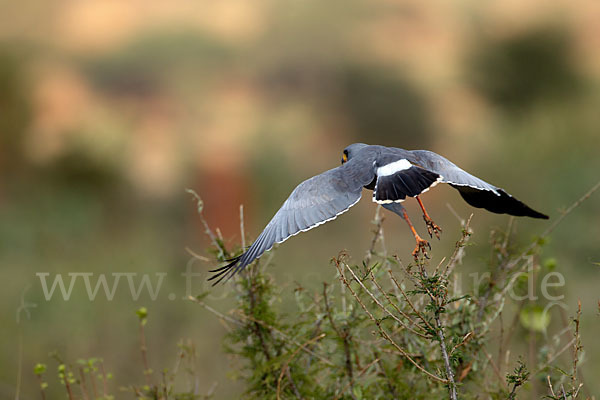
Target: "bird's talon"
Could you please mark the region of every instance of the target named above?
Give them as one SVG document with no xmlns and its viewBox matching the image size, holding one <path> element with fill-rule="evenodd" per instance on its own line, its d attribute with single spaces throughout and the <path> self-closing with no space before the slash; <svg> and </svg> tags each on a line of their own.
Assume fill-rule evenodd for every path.
<svg viewBox="0 0 600 400">
<path fill-rule="evenodd" d="M 412 253 L 413 257 L 417 260 L 418 260 L 419 253 L 422 253 L 424 257 L 428 259 L 430 258 L 428 254 L 427 253 L 427 249 L 428 247 L 430 251 L 431 250 L 431 246 L 429 242 L 417 236 L 416 239 L 417 243 L 415 248 Z"/>
<path fill-rule="evenodd" d="M 424 214 L 423 218 L 426 224 L 427 228 L 427 230 L 431 238 L 432 238 L 434 234 L 439 241 L 440 239 L 440 233 L 442 233 L 442 229 L 429 218 L 427 218 Z"/>
</svg>

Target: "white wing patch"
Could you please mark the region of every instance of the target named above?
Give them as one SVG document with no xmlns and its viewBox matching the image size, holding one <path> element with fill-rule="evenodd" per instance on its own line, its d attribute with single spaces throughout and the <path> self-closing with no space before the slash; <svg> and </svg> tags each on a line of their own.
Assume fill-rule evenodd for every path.
<svg viewBox="0 0 600 400">
<path fill-rule="evenodd" d="M 377 176 L 387 176 L 392 175 L 400 171 L 409 169 L 413 165 L 409 161 L 405 159 L 399 160 L 378 168 L 377 169 Z"/>
</svg>

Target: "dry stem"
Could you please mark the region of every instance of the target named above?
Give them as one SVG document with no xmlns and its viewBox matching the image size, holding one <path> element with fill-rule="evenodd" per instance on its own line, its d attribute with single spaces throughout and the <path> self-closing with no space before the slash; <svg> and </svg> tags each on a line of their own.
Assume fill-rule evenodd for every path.
<svg viewBox="0 0 600 400">
<path fill-rule="evenodd" d="M 278 378 L 277 385 L 277 390 L 276 395 L 278 400 L 280 399 L 281 386 L 281 382 L 284 374 L 289 374 L 289 365 L 293 359 L 302 349 L 311 344 L 325 337 L 327 334 L 323 333 L 307 341 L 297 348 L 286 361 L 284 365 Z M 295 393 L 298 398 L 302 398 L 296 388 Z M 289 375 L 288 378 L 292 378 Z"/>
<path fill-rule="evenodd" d="M 340 278 L 343 282 L 344 286 L 348 288 L 352 295 L 357 301 L 371 320 L 375 323 L 381 335 L 398 350 L 398 352 L 402 355 L 421 371 L 431 378 L 439 382 L 446 384 L 449 381 L 434 374 L 433 374 L 420 365 L 402 348 L 394 341 L 381 325 L 380 321 L 376 319 L 364 304 L 360 298 L 352 288 L 350 284 L 343 274 L 339 259 L 333 258 L 334 262 L 339 273 Z M 346 268 L 354 275 L 353 271 L 346 265 Z"/>
</svg>

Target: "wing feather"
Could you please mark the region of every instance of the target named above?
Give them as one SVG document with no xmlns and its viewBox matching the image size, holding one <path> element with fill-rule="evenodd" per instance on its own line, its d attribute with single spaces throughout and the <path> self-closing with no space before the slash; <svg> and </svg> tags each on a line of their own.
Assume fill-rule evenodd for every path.
<svg viewBox="0 0 600 400">
<path fill-rule="evenodd" d="M 373 201 L 382 204 L 398 203 L 404 201 L 407 197 L 415 197 L 425 192 L 438 183 L 442 178 L 439 174 L 412 163 L 400 154 L 395 154 L 388 152 L 381 157 L 375 160 L 373 167 L 377 178 L 373 191 Z"/>
<path fill-rule="evenodd" d="M 490 191 L 499 196 L 498 188 L 465 171 L 447 159 L 433 152 L 425 150 L 414 150 L 409 152 L 409 161 L 428 170 L 436 173 L 442 176 L 441 182 L 449 184 L 456 188 L 462 186 L 474 188 L 474 189 Z"/>
<path fill-rule="evenodd" d="M 463 170 L 445 158 L 433 152 L 424 150 L 416 150 L 408 152 L 411 154 L 409 161 L 438 174 L 442 176 L 441 182 L 448 183 L 454 188 L 458 190 L 462 198 L 470 205 L 478 208 L 482 208 L 495 213 L 504 213 L 516 216 L 528 216 L 534 218 L 548 219 L 548 216 L 534 210 L 502 189 L 488 183 L 474 176 Z"/>
<path fill-rule="evenodd" d="M 355 169 L 359 167 L 348 161 L 343 165 L 306 180 L 296 187 L 292 193 L 255 241 L 245 253 L 233 259 L 226 265 L 211 271 L 216 273 L 208 279 L 215 281 L 213 285 L 230 278 L 242 270 L 265 252 L 271 249 L 275 243 L 281 243 L 300 232 L 307 231 L 326 222 L 334 219 L 359 201 L 361 197 L 362 187 L 370 182 L 373 178 L 373 174 L 370 170 L 362 174 L 357 174 Z"/>
</svg>

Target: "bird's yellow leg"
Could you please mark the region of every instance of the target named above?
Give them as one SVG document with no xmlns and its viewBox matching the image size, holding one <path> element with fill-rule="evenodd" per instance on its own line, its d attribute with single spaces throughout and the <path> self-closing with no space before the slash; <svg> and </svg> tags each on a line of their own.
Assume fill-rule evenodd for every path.
<svg viewBox="0 0 600 400">
<path fill-rule="evenodd" d="M 413 257 L 417 260 L 419 252 L 422 252 L 425 257 L 429 258 L 426 251 L 426 246 L 431 250 L 430 244 L 425 240 L 420 237 L 416 231 L 407 214 L 405 209 L 402 210 L 403 217 L 409 226 L 415 238 L 416 242 L 416 246 L 412 253 Z"/>
<path fill-rule="evenodd" d="M 423 214 L 423 218 L 427 226 L 428 233 L 432 238 L 434 233 L 438 240 L 440 239 L 440 234 L 442 230 L 438 225 L 434 223 L 430 216 L 428 214 L 419 196 L 415 196 L 415 197 L 419 204 L 422 210 Z"/>
</svg>

